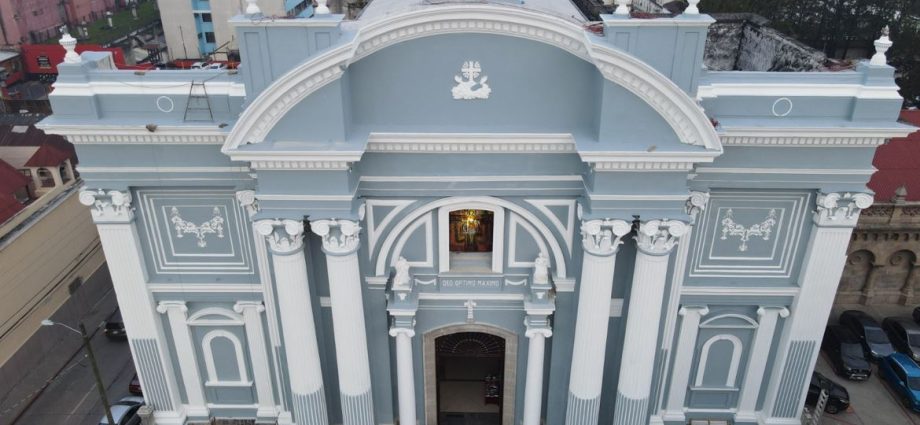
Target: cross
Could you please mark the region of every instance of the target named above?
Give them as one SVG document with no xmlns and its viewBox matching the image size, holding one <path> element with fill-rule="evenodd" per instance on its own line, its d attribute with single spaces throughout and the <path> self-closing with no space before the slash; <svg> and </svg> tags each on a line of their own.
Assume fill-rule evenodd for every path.
<svg viewBox="0 0 920 425">
<path fill-rule="evenodd" d="M 474 316 L 474 308 L 478 304 L 474 301 L 470 299 L 465 302 L 464 305 L 467 309 L 467 321 L 468 323 L 472 323 L 475 321 Z"/>
</svg>

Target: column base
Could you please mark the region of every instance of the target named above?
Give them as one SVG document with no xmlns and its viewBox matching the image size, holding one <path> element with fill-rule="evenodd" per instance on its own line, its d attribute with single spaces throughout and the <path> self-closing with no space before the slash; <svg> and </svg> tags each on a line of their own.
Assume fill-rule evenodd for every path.
<svg viewBox="0 0 920 425">
<path fill-rule="evenodd" d="M 658 415 L 654 415 L 649 418 L 649 425 L 664 425 L 665 423 L 663 417 Z"/>
<path fill-rule="evenodd" d="M 278 412 L 276 408 L 272 407 L 261 407 L 256 411 L 257 421 L 270 421 L 274 423 L 278 417 Z"/>
<path fill-rule="evenodd" d="M 187 419 L 186 415 L 181 412 L 171 411 L 154 411 L 153 420 L 154 425 L 184 425 Z"/>
<path fill-rule="evenodd" d="M 756 423 L 760 422 L 760 416 L 758 412 L 750 411 L 740 411 L 736 413 L 734 421 L 736 423 Z"/>
<path fill-rule="evenodd" d="M 294 425 L 294 421 L 293 420 L 290 412 L 282 412 L 278 415 L 277 420 L 277 425 Z"/>
<path fill-rule="evenodd" d="M 209 419 L 210 415 L 209 409 L 205 406 L 199 406 L 187 405 L 184 406 L 185 414 L 187 418 L 192 418 Z"/>
<path fill-rule="evenodd" d="M 341 394 L 341 398 L 343 418 L 343 425 L 374 425 L 374 415 L 371 391 L 369 390 L 364 393 L 357 395 L 351 395 Z"/>
<path fill-rule="evenodd" d="M 667 411 L 662 415 L 661 420 L 665 422 L 676 421 L 684 422 L 686 419 L 685 413 L 682 411 Z"/>
<path fill-rule="evenodd" d="M 777 418 L 772 417 L 768 418 L 758 418 L 758 424 L 763 425 L 801 425 L 801 420 L 797 418 Z"/>
</svg>

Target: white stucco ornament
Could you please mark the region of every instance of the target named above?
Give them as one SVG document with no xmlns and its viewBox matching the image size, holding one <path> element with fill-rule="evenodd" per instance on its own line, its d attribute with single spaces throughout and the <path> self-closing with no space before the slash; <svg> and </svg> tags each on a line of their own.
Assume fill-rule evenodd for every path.
<svg viewBox="0 0 920 425">
<path fill-rule="evenodd" d="M 534 262 L 534 267 L 533 284 L 547 284 L 549 281 L 549 259 L 544 252 L 540 252 Z"/>
<path fill-rule="evenodd" d="M 77 40 L 70 35 L 69 32 L 66 32 L 66 26 L 65 30 L 59 42 L 61 46 L 63 46 L 65 50 L 64 63 L 80 63 L 81 59 L 79 55 L 75 50 Z"/>
<path fill-rule="evenodd" d="M 407 289 L 411 288 L 410 266 L 408 262 L 404 257 L 400 256 L 396 262 L 395 266 L 396 272 L 393 281 L 393 289 Z"/>
<path fill-rule="evenodd" d="M 879 39 L 874 42 L 876 53 L 871 57 L 870 64 L 874 66 L 882 66 L 887 65 L 887 51 L 892 47 L 893 43 L 889 36 L 889 27 L 887 26 L 882 30 L 882 34 Z"/>
<path fill-rule="evenodd" d="M 207 247 L 206 236 L 209 234 L 216 234 L 218 238 L 224 238 L 224 227 L 225 219 L 221 216 L 221 212 L 219 208 L 215 206 L 212 211 L 213 217 L 208 221 L 198 224 L 186 220 L 182 217 L 178 208 L 174 206 L 171 209 L 170 220 L 173 224 L 175 229 L 177 238 L 183 238 L 184 234 L 193 234 L 197 239 L 197 247 L 202 248 Z"/>
<path fill-rule="evenodd" d="M 455 100 L 465 100 L 488 99 L 491 92 L 491 88 L 487 83 L 488 77 L 482 74 L 481 64 L 477 61 L 469 60 L 464 63 L 461 68 L 461 74 L 453 77 L 457 84 L 452 89 L 452 95 Z"/>
<path fill-rule="evenodd" d="M 777 223 L 776 209 L 770 209 L 765 219 L 761 222 L 746 227 L 734 221 L 733 210 L 729 209 L 725 212 L 725 216 L 721 222 L 722 226 L 720 240 L 727 240 L 729 236 L 738 236 L 741 242 L 737 250 L 743 252 L 747 251 L 748 247 L 747 243 L 752 236 L 760 238 L 765 241 L 769 241 L 774 227 Z"/>
</svg>

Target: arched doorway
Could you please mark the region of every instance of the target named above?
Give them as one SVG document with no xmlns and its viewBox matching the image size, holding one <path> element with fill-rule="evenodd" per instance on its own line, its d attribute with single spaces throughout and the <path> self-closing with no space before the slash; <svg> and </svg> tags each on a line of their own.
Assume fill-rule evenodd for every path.
<svg viewBox="0 0 920 425">
<path fill-rule="evenodd" d="M 427 332 L 424 338 L 425 398 L 426 423 L 442 425 L 513 425 L 514 413 L 517 339 L 516 335 L 503 329 L 481 324 L 468 324 L 450 326 Z"/>
</svg>

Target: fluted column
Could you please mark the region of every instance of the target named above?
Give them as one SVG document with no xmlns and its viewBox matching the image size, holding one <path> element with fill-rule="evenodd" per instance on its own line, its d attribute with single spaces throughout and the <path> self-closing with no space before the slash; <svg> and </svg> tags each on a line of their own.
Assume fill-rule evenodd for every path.
<svg viewBox="0 0 920 425">
<path fill-rule="evenodd" d="M 318 220 L 311 222 L 311 230 L 322 238 L 327 266 L 339 382 L 343 415 L 343 425 L 374 425 L 374 416 L 364 312 L 359 264 L 357 253 L 360 243 L 359 234 L 360 228 L 355 221 L 334 220 Z"/>
<path fill-rule="evenodd" d="M 831 193 L 818 195 L 817 210 L 813 218 L 814 227 L 811 231 L 802 267 L 797 282 L 801 288 L 794 301 L 789 320 L 785 322 L 764 404 L 762 415 L 766 424 L 785 424 L 799 417 L 803 407 L 807 389 L 814 367 L 823 333 L 846 260 L 846 250 L 854 227 L 862 210 L 872 205 L 873 197 L 863 193 L 852 194 Z"/>
<path fill-rule="evenodd" d="M 525 335 L 529 340 L 524 399 L 523 420 L 523 425 L 540 425 L 542 409 L 544 360 L 545 356 L 545 340 L 553 335 L 546 317 L 541 317 L 536 320 L 527 320 Z"/>
<path fill-rule="evenodd" d="M 256 416 L 260 419 L 275 419 L 278 415 L 272 385 L 272 378 L 270 369 L 269 356 L 265 341 L 265 333 L 263 329 L 262 314 L 266 309 L 261 301 L 239 301 L 234 306 L 234 311 L 243 315 L 245 330 L 256 390 L 258 408 Z"/>
<path fill-rule="evenodd" d="M 390 336 L 395 337 L 396 343 L 398 410 L 400 424 L 416 424 L 416 400 L 414 370 L 412 347 L 412 338 L 415 334 L 414 330 L 408 327 L 402 326 L 392 326 L 389 332 Z"/>
<path fill-rule="evenodd" d="M 614 414 L 614 425 L 639 425 L 647 422 L 649 397 L 651 389 L 656 351 L 656 345 L 670 254 L 679 239 L 687 230 L 687 225 L 680 221 L 652 220 L 640 224 L 636 237 L 638 250 L 636 257 L 628 309 L 625 338 L 621 363 Z"/>
<path fill-rule="evenodd" d="M 598 421 L 599 408 L 602 385 L 608 325 L 616 254 L 624 236 L 630 232 L 631 228 L 630 224 L 622 220 L 590 220 L 582 223 L 581 230 L 583 238 L 582 245 L 584 250 L 582 272 L 579 288 L 579 300 L 576 322 L 566 417 L 566 425 L 596 425 Z"/>
<path fill-rule="evenodd" d="M 756 406 L 764 377 L 764 371 L 766 367 L 774 337 L 777 323 L 780 317 L 787 318 L 790 312 L 784 307 L 761 306 L 757 312 L 759 320 L 757 329 L 754 336 L 754 341 L 751 349 L 738 406 L 738 411 L 735 417 L 735 422 L 757 422 Z"/>
<path fill-rule="evenodd" d="M 260 220 L 255 225 L 256 231 L 268 241 L 272 254 L 272 261 L 278 295 L 278 304 L 282 325 L 282 332 L 289 376 L 293 419 L 297 425 L 328 425 L 328 421 L 318 346 L 303 245 L 304 229 L 302 222 L 293 220 Z"/>
<path fill-rule="evenodd" d="M 157 307 L 157 311 L 162 314 L 167 314 L 168 321 L 173 338 L 174 345 L 188 401 L 187 411 L 190 416 L 208 417 L 209 412 L 206 406 L 206 400 L 202 384 L 202 379 L 195 353 L 194 345 L 188 323 L 187 307 L 185 301 L 162 301 Z"/>
<path fill-rule="evenodd" d="M 118 303 L 120 307 L 137 373 L 145 392 L 144 396 L 148 406 L 154 409 L 154 416 L 158 423 L 184 423 L 185 418 L 171 359 L 166 348 L 166 337 L 151 294 L 147 287 L 146 265 L 135 226 L 131 194 L 127 192 L 105 190 L 83 190 L 79 196 L 80 203 L 91 207 L 91 212 L 98 231 Z"/>
<path fill-rule="evenodd" d="M 690 377 L 701 318 L 709 313 L 708 306 L 682 306 L 678 313 L 682 318 L 677 344 L 674 354 L 674 362 L 671 374 L 671 383 L 664 416 L 664 421 L 685 421 L 684 408 Z"/>
</svg>

